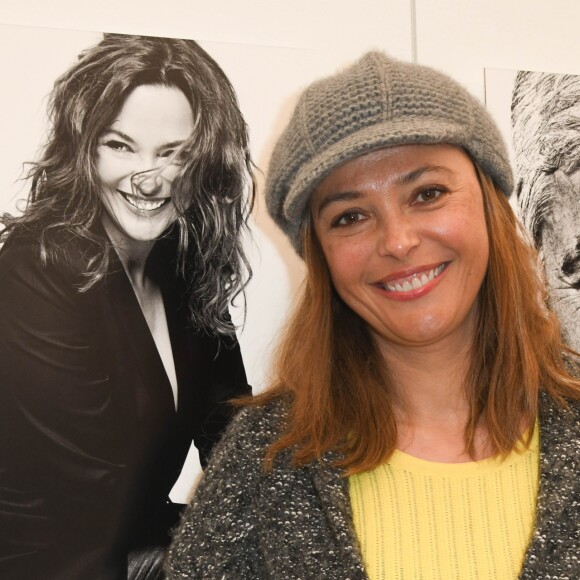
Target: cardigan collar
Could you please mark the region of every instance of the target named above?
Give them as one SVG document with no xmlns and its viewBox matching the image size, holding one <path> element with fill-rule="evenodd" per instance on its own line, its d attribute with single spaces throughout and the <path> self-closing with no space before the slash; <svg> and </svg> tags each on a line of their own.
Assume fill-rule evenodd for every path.
<svg viewBox="0 0 580 580">
<path fill-rule="evenodd" d="M 340 561 L 344 563 L 344 568 L 351 572 L 350 578 L 354 580 L 367 578 L 354 529 L 348 487 L 348 480 L 344 475 L 343 471 L 335 466 L 335 462 L 339 457 L 338 453 L 328 452 L 318 461 L 311 463 L 308 467 L 311 471 L 312 479 L 319 496 L 329 527 L 335 538 L 335 544 L 341 553 Z M 357 575 L 351 574 L 355 570 Z"/>
<path fill-rule="evenodd" d="M 575 506 L 576 518 L 578 510 L 577 502 L 580 494 L 580 422 L 579 417 L 580 405 L 572 403 L 569 410 L 563 409 L 543 393 L 540 398 L 540 487 L 538 493 L 536 516 L 536 528 L 527 551 L 520 578 L 538 578 L 538 564 L 545 562 L 552 556 L 555 567 L 562 563 L 556 555 L 567 532 L 570 536 L 577 527 L 573 514 L 564 513 Z M 312 463 L 308 466 L 328 521 L 349 568 L 360 570 L 360 578 L 366 578 L 356 535 L 353 524 L 347 478 L 342 470 L 334 466 L 339 455 L 329 451 L 318 461 Z"/>
<path fill-rule="evenodd" d="M 542 566 L 544 570 L 554 578 L 567 578 L 578 577 L 580 565 L 576 554 L 575 559 L 559 557 L 561 553 L 573 553 L 577 548 L 579 508 L 580 484 L 580 422 L 579 418 L 580 404 L 572 401 L 569 409 L 562 409 L 543 392 L 540 401 L 540 477 L 536 513 L 536 527 L 527 551 L 520 578 L 533 579 L 546 576 L 539 574 L 538 566 Z"/>
</svg>

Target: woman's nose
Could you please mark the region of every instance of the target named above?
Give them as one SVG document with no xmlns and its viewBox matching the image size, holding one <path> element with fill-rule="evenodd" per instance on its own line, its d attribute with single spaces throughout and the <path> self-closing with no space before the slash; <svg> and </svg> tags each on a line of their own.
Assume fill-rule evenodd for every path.
<svg viewBox="0 0 580 580">
<path fill-rule="evenodd" d="M 163 180 L 159 167 L 134 174 L 131 178 L 131 183 L 134 193 L 149 196 L 156 195 L 161 190 Z"/>
<path fill-rule="evenodd" d="M 420 242 L 420 237 L 416 225 L 411 217 L 404 215 L 400 215 L 395 217 L 391 217 L 379 224 L 378 246 L 378 250 L 381 255 L 388 255 L 400 259 L 405 258 Z"/>
</svg>

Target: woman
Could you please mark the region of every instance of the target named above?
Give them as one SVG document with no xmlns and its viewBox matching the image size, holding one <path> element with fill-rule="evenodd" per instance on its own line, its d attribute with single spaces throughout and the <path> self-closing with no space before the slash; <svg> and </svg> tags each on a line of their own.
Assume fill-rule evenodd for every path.
<svg viewBox="0 0 580 580">
<path fill-rule="evenodd" d="M 306 261 L 307 277 L 304 293 L 280 347 L 276 383 L 238 416 L 215 452 L 191 506 L 185 513 L 167 562 L 171 578 L 516 578 L 579 578 L 579 542 L 580 383 L 565 371 L 556 318 L 544 307 L 545 292 L 536 274 L 534 255 L 521 236 L 504 193 L 512 187 L 512 175 L 499 133 L 481 105 L 453 80 L 428 68 L 393 60 L 372 52 L 344 71 L 307 88 L 275 149 L 267 178 L 268 210 Z"/>
<path fill-rule="evenodd" d="M 250 393 L 227 305 L 244 288 L 247 266 L 240 239 L 254 193 L 246 128 L 231 85 L 217 64 L 193 41 L 110 34 L 83 54 L 56 83 L 49 103 L 52 126 L 44 152 L 30 173 L 32 185 L 28 207 L 21 217 L 4 216 L 4 243 L 0 256 L 0 572 L 1 578 L 125 578 L 147 569 L 169 542 L 168 532 L 177 519 L 179 508 L 167 500 L 193 438 L 204 466 L 213 445 L 230 418 L 229 398 Z"/>
</svg>

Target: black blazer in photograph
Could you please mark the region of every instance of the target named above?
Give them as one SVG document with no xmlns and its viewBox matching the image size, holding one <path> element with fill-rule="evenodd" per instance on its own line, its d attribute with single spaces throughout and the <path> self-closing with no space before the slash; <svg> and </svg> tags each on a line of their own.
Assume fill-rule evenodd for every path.
<svg viewBox="0 0 580 580">
<path fill-rule="evenodd" d="M 40 262 L 37 244 L 32 237 L 11 235 L 0 252 L 0 578 L 86 579 L 126 577 L 126 554 L 131 549 L 168 543 L 168 530 L 177 517 L 168 502 L 168 494 L 178 477 L 192 440 L 198 448 L 204 466 L 211 449 L 233 413 L 226 400 L 250 393 L 236 340 L 211 337 L 190 327 L 179 284 L 172 273 L 170 243 L 157 242 L 147 266 L 162 290 L 178 383 L 178 408 L 176 412 L 171 386 L 133 288 L 114 251 L 107 275 L 87 291 L 78 290 L 87 281 L 81 274 L 88 250 L 81 242 L 63 241 L 63 258 L 44 266 Z"/>
</svg>

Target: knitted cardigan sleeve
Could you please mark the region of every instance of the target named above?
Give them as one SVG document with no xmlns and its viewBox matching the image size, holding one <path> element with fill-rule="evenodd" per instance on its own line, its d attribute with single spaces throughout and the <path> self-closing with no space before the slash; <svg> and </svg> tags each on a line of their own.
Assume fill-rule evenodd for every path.
<svg viewBox="0 0 580 580">
<path fill-rule="evenodd" d="M 258 513 L 254 508 L 255 497 L 262 471 L 264 451 L 272 439 L 271 420 L 267 420 L 262 409 L 249 408 L 240 412 L 232 422 L 220 444 L 216 447 L 209 465 L 191 503 L 185 511 L 180 525 L 177 529 L 168 556 L 166 570 L 168 579 L 185 578 L 216 579 L 221 578 L 254 579 L 263 577 L 265 565 L 262 554 L 258 546 Z"/>
</svg>

